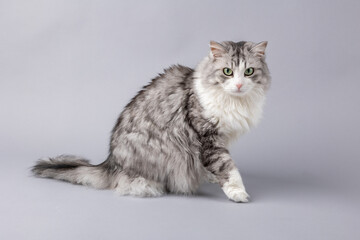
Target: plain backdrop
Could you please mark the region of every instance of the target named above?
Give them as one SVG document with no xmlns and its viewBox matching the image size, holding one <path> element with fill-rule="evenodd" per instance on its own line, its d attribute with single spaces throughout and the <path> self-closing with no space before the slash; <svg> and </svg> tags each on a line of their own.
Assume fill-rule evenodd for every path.
<svg viewBox="0 0 360 240">
<path fill-rule="evenodd" d="M 360 239 L 359 223 L 360 117 L 360 66 L 359 1 L 110 1 L 73 1 L 0 0 L 0 188 L 0 239 Z M 246 187 L 253 200 L 247 204 L 236 204 L 228 201 L 218 185 L 205 184 L 195 196 L 169 196 L 153 199 L 141 199 L 117 196 L 110 191 L 101 191 L 51 180 L 38 179 L 31 176 L 29 169 L 38 158 L 66 153 L 84 156 L 96 163 L 102 162 L 107 155 L 110 132 L 119 114 L 130 99 L 146 84 L 166 67 L 178 63 L 193 67 L 208 53 L 209 40 L 256 41 L 268 40 L 267 59 L 273 80 L 261 125 L 235 142 L 231 149 L 231 153 L 243 176 Z"/>
</svg>

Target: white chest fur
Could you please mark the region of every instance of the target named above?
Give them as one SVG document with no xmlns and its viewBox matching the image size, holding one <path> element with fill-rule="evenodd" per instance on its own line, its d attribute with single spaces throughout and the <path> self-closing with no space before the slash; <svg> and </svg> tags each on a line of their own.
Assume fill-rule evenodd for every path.
<svg viewBox="0 0 360 240">
<path fill-rule="evenodd" d="M 262 89 L 254 89 L 244 97 L 235 97 L 228 94 L 215 87 L 213 88 L 204 88 L 199 80 L 195 84 L 195 90 L 198 95 L 200 103 L 204 109 L 204 117 L 208 118 L 214 123 L 218 122 L 219 132 L 227 139 L 223 139 L 228 143 L 240 135 L 250 130 L 250 127 L 255 126 L 259 121 L 262 115 L 262 110 L 265 100 L 265 96 Z"/>
</svg>

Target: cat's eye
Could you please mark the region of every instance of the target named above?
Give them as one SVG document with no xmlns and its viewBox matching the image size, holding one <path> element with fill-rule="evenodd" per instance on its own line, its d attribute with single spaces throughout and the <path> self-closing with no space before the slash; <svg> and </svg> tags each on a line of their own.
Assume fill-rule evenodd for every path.
<svg viewBox="0 0 360 240">
<path fill-rule="evenodd" d="M 250 67 L 251 68 L 247 68 L 244 73 L 245 76 L 251 76 L 254 72 L 254 68 Z"/>
<path fill-rule="evenodd" d="M 233 75 L 233 71 L 229 68 L 225 68 L 224 67 L 223 72 L 226 76 L 232 76 Z"/>
</svg>

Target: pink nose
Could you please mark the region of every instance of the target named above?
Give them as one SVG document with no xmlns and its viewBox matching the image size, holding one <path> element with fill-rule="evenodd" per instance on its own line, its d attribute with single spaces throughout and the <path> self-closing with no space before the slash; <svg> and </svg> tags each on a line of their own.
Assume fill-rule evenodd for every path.
<svg viewBox="0 0 360 240">
<path fill-rule="evenodd" d="M 242 86 L 242 84 L 236 84 L 236 85 L 238 89 L 239 91 Z"/>
</svg>

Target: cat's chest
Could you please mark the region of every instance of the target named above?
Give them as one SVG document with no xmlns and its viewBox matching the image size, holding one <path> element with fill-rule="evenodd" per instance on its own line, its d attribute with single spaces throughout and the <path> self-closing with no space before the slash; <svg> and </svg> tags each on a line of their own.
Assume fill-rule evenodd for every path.
<svg viewBox="0 0 360 240">
<path fill-rule="evenodd" d="M 235 99 L 222 99 L 214 98 L 213 101 L 208 101 L 204 107 L 204 114 L 206 118 L 210 119 L 213 123 L 217 123 L 218 129 L 219 134 L 225 136 L 227 141 L 231 141 L 235 139 L 240 135 L 245 133 L 250 130 L 251 127 L 256 125 L 259 121 L 262 115 L 262 110 L 265 98 L 263 97 L 254 99 L 245 99 L 239 100 Z"/>
</svg>

